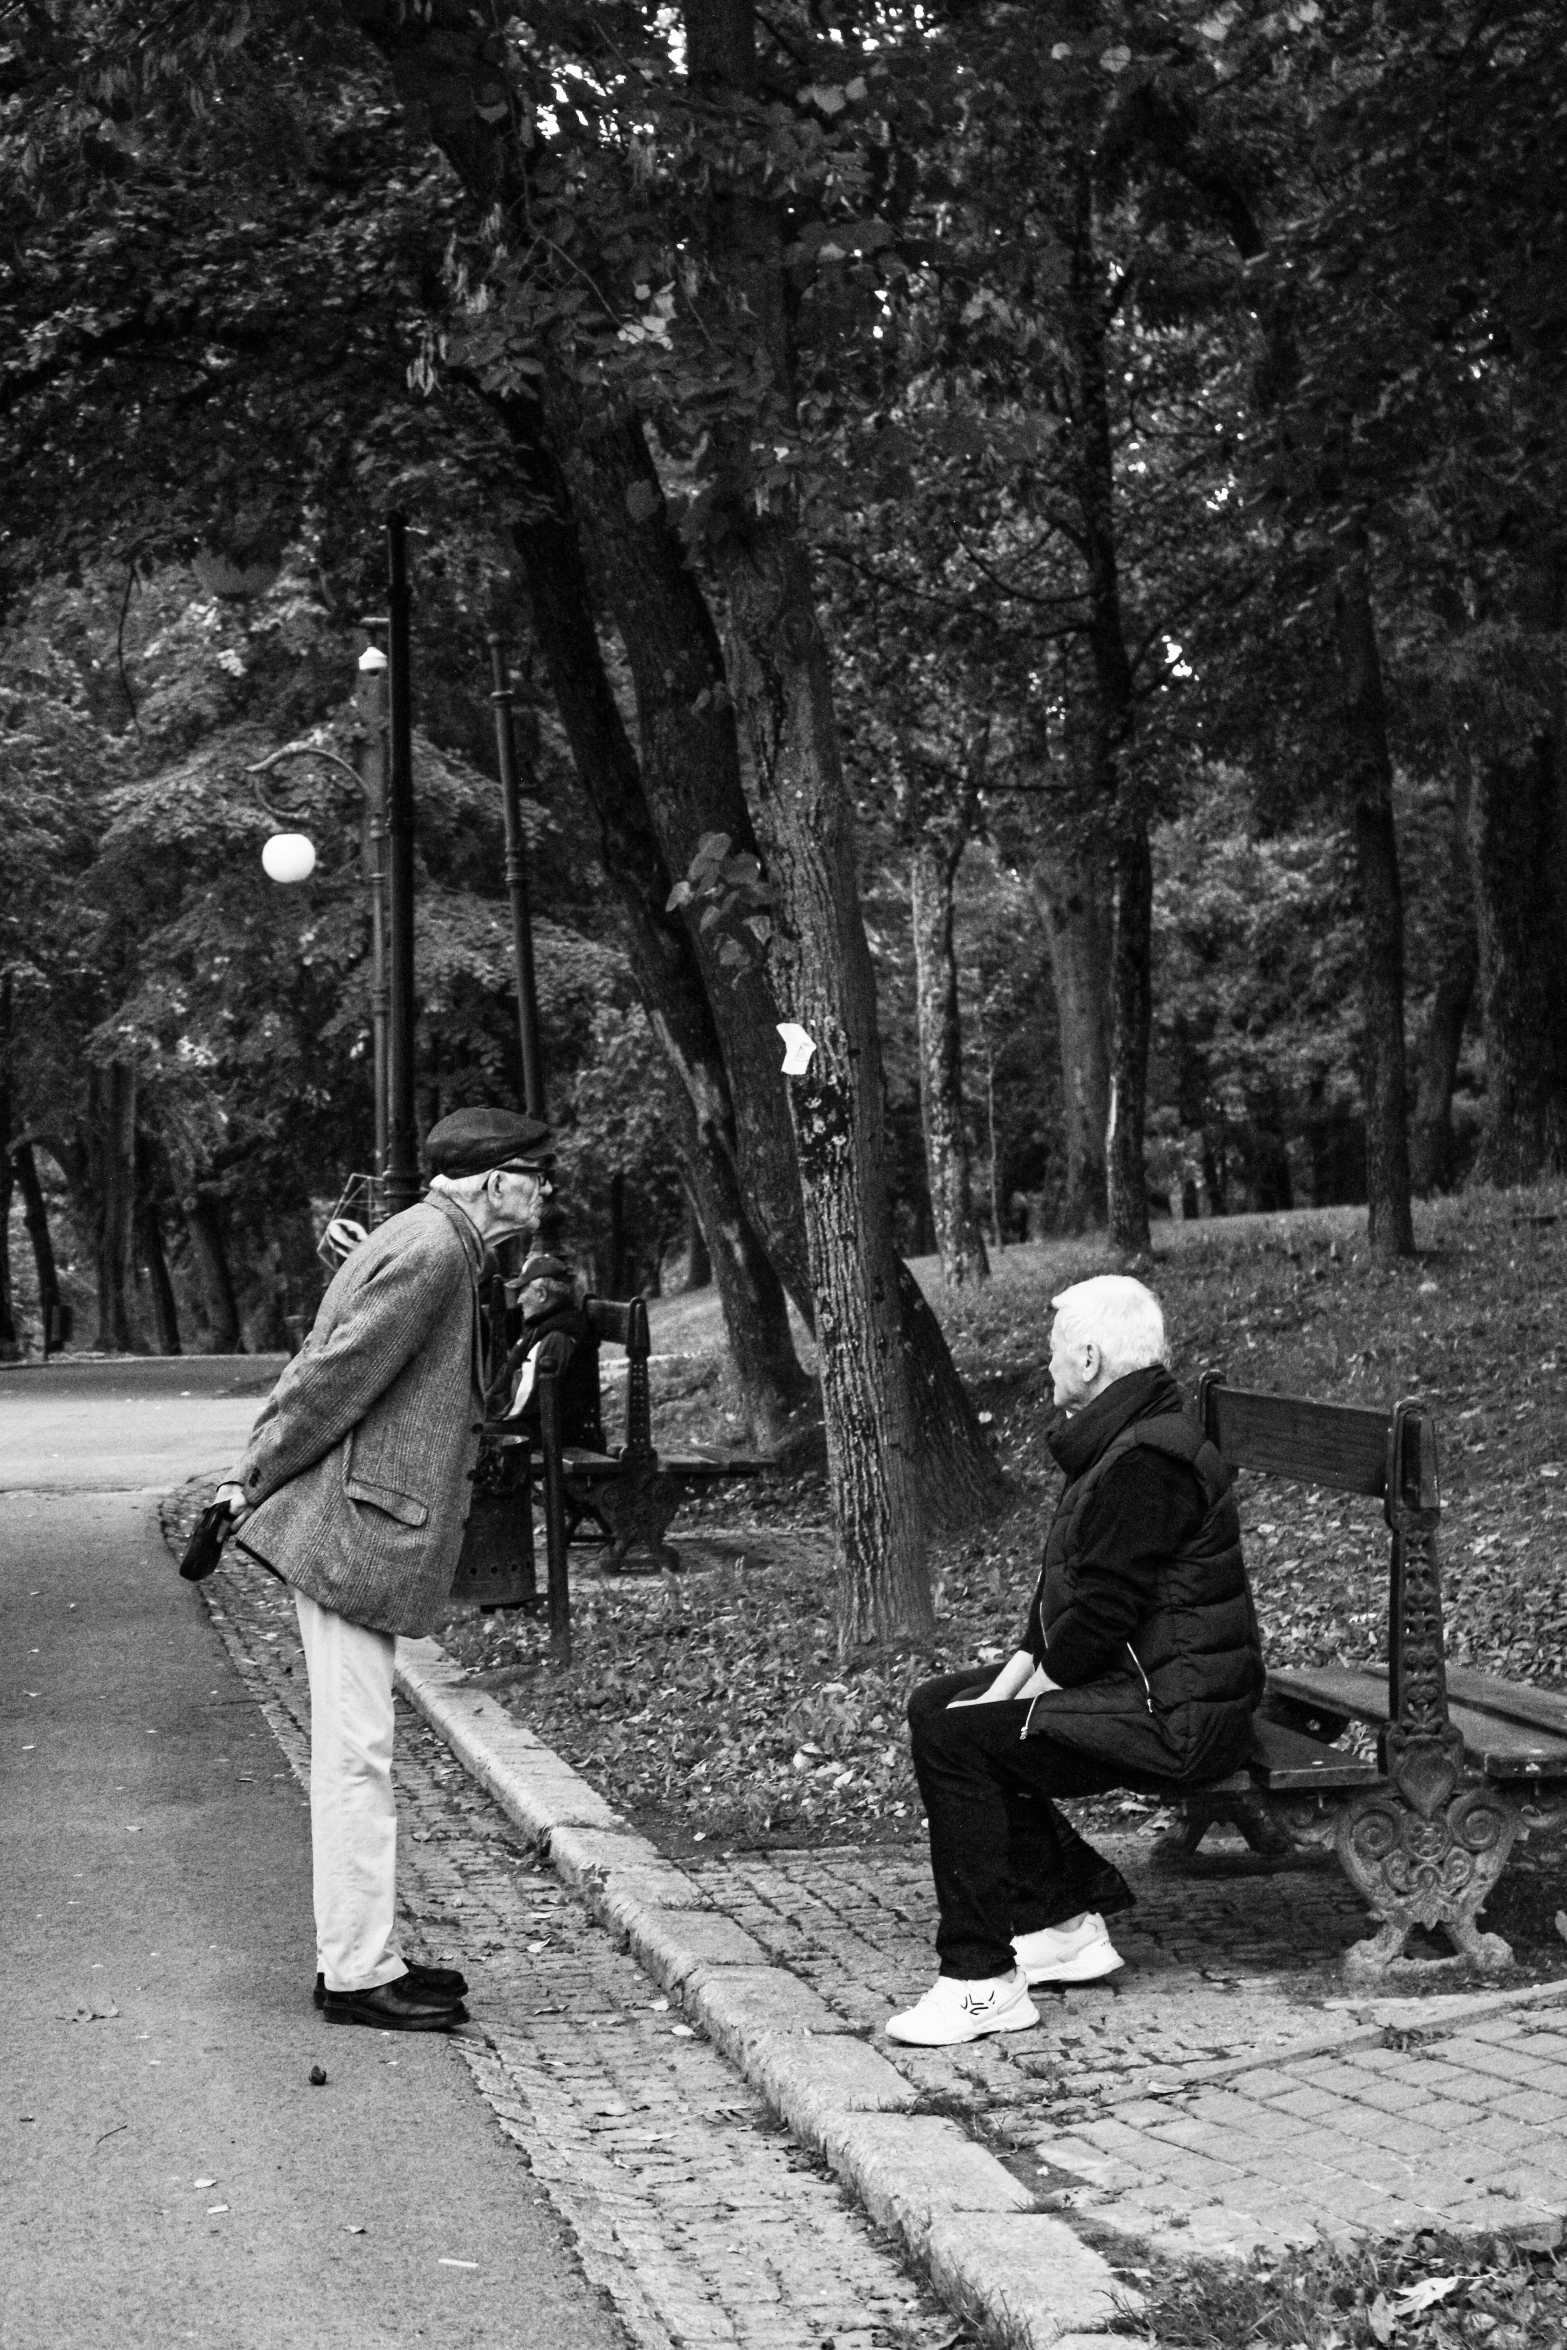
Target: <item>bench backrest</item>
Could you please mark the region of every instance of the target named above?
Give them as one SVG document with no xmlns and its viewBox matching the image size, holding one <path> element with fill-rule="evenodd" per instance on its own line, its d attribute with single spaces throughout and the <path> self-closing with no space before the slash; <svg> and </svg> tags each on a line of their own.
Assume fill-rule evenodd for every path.
<svg viewBox="0 0 1567 2350">
<path fill-rule="evenodd" d="M 623 1302 L 589 1295 L 582 1303 L 590 1327 L 601 1341 L 608 1340 L 623 1347 L 627 1356 L 627 1381 L 624 1459 L 633 1463 L 652 1460 L 649 1370 L 650 1334 L 645 1300 L 639 1296 Z"/>
<path fill-rule="evenodd" d="M 1204 1432 L 1232 1466 L 1383 1500 L 1390 1524 L 1399 1510 L 1431 1511 L 1439 1507 L 1435 1429 L 1430 1413 L 1416 1402 L 1401 1402 L 1393 1412 L 1231 1388 L 1220 1373 L 1209 1372 L 1199 1382 L 1198 1415 Z"/>
<path fill-rule="evenodd" d="M 1198 1416 L 1204 1432 L 1233 1467 L 1381 1499 L 1391 1533 L 1388 1643 L 1390 1706 L 1397 1732 L 1442 1746 L 1448 1726 L 1437 1544 L 1439 1497 L 1435 1427 L 1429 1410 L 1414 1401 L 1401 1401 L 1391 1412 L 1228 1388 L 1221 1373 L 1209 1372 L 1199 1381 Z"/>
</svg>

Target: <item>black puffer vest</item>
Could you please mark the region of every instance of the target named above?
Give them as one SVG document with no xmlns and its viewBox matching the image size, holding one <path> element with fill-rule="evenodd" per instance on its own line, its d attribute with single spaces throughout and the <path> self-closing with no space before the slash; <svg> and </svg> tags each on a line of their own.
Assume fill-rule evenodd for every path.
<svg viewBox="0 0 1567 2350">
<path fill-rule="evenodd" d="M 1201 1487 L 1206 1507 L 1199 1528 L 1175 1549 L 1159 1575 L 1155 1596 L 1116 1669 L 1091 1682 L 1041 1696 L 1030 1711 L 1028 1729 L 1151 1777 L 1195 1783 L 1223 1776 L 1238 1767 L 1248 1747 L 1250 1718 L 1266 1687 L 1259 1630 L 1243 1562 L 1232 1471 L 1183 1410 L 1167 1408 L 1180 1398 L 1172 1380 L 1152 1400 L 1164 1407 L 1119 1429 L 1064 1493 L 1047 1539 L 1038 1603 L 1047 1643 L 1050 1624 L 1071 1605 L 1081 1525 L 1094 1489 L 1112 1466 L 1141 1444 L 1189 1466 Z"/>
</svg>

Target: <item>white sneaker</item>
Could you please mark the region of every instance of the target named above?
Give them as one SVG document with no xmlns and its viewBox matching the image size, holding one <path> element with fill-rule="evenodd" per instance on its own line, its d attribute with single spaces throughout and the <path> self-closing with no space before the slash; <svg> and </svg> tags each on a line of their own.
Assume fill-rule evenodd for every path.
<svg viewBox="0 0 1567 2350">
<path fill-rule="evenodd" d="M 1111 1942 L 1101 1915 L 1089 1912 L 1063 1924 L 1013 1938 L 1013 1950 L 1027 1984 L 1088 1982 L 1107 1976 L 1125 1964 Z"/>
<path fill-rule="evenodd" d="M 946 2046 L 971 2041 L 993 2033 L 1026 2029 L 1039 2021 L 1038 2011 L 1029 1998 L 1024 1973 L 1015 1969 L 1009 1975 L 971 1981 L 942 1976 L 913 2008 L 890 2018 L 884 2029 L 896 2041 L 917 2046 Z"/>
</svg>

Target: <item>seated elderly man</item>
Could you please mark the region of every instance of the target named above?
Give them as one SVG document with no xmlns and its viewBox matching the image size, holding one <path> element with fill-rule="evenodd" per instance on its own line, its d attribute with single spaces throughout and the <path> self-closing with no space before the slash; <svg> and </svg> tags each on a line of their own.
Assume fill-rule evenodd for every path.
<svg viewBox="0 0 1567 2350">
<path fill-rule="evenodd" d="M 1019 1650 L 998 1673 L 987 1666 L 927 1681 L 909 1702 L 915 1770 L 926 1807 L 939 1918 L 937 1982 L 914 2007 L 887 2022 L 890 2037 L 912 2045 L 947 2045 L 1035 2024 L 1032 1984 L 1088 1982 L 1120 1967 L 1103 1915 L 1133 1901 L 1125 1882 L 1064 1820 L 1052 1798 L 1209 1781 L 1239 1768 L 1265 1682 L 1256 1617 L 1245 1573 L 1230 1470 L 1189 1416 L 1169 1367 L 1162 1310 L 1150 1290 L 1129 1277 L 1097 1276 L 1056 1296 L 1050 1366 L 1059 1418 L 1047 1441 L 1066 1478 Z"/>
</svg>

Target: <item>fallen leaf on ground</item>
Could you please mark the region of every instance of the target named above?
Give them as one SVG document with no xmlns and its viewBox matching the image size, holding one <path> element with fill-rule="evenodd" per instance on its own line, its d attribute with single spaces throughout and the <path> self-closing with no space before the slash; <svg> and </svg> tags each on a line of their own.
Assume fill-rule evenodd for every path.
<svg viewBox="0 0 1567 2350">
<path fill-rule="evenodd" d="M 1394 2315 L 1400 2318 L 1415 2314 L 1433 2305 L 1453 2292 L 1461 2280 L 1456 2275 L 1441 2277 L 1429 2277 L 1401 2290 L 1392 2306 Z"/>
</svg>

